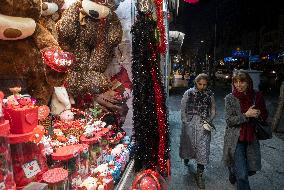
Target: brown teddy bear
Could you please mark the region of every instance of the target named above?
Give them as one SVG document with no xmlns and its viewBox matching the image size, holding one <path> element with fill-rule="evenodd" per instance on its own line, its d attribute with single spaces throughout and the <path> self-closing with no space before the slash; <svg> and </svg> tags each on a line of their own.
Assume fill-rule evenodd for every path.
<svg viewBox="0 0 284 190">
<path fill-rule="evenodd" d="M 63 55 L 59 52 L 60 48 L 57 42 L 48 30 L 38 23 L 42 10 L 42 0 L 19 0 L 15 1 L 7 0 L 1 0 L 0 3 L 0 79 L 0 87 L 7 86 L 7 79 L 18 81 L 24 81 L 22 84 L 26 84 L 25 88 L 32 97 L 36 98 L 38 104 L 47 104 L 53 92 L 53 86 L 61 86 L 67 76 L 64 68 L 64 59 L 62 60 Z M 43 61 L 42 53 L 45 53 L 46 61 Z M 18 85 L 19 83 L 15 84 L 9 84 L 9 87 Z M 47 47 L 52 47 L 52 49 L 46 50 Z M 1 90 L 5 91 L 8 89 L 0 89 Z"/>
<path fill-rule="evenodd" d="M 118 17 L 114 11 L 117 7 L 115 0 L 102 1 L 100 0 L 78 0 L 78 1 L 65 10 L 60 20 L 57 22 L 58 40 L 62 48 L 75 54 L 77 61 L 71 70 L 67 80 L 67 89 L 77 100 L 85 94 L 95 95 L 95 100 L 100 104 L 114 111 L 120 111 L 119 100 L 116 99 L 116 93 L 111 89 L 112 85 L 108 77 L 103 74 L 113 57 L 114 49 L 120 42 L 122 38 L 122 27 Z"/>
<path fill-rule="evenodd" d="M 58 39 L 58 37 L 55 25 L 56 25 L 56 23 L 60 18 L 63 11 L 62 8 L 64 4 L 64 0 L 43 0 L 42 9 L 42 15 L 40 19 L 40 24 L 42 25 L 49 30 L 56 40 Z"/>
</svg>

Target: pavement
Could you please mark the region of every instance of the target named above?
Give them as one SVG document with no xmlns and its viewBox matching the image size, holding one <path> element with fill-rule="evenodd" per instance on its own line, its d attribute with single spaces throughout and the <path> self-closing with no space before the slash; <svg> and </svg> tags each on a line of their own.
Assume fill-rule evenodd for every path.
<svg viewBox="0 0 284 190">
<path fill-rule="evenodd" d="M 226 168 L 221 161 L 222 158 L 223 142 L 225 128 L 224 111 L 224 98 L 230 91 L 230 87 L 223 84 L 217 84 L 213 91 L 215 92 L 215 96 L 217 107 L 217 114 L 214 120 L 215 125 L 217 130 L 212 133 L 210 161 L 205 170 L 205 177 L 206 189 L 211 190 L 234 190 L 237 188 L 229 183 L 228 178 L 228 173 Z M 192 160 L 190 160 L 190 166 L 185 166 L 179 156 L 179 139 L 181 131 L 180 108 L 180 102 L 183 94 L 186 89 L 177 89 L 171 93 L 168 100 L 169 116 L 169 121 L 171 132 L 171 174 L 168 186 L 168 190 L 194 190 L 198 188 L 194 179 L 194 174 L 196 170 L 196 163 Z M 250 184 L 252 190 L 284 190 L 284 138 L 283 134 L 274 134 L 272 139 L 264 141 L 261 141 L 262 165 L 262 170 L 255 175 L 249 178 Z M 266 103 L 269 113 L 269 120 L 271 119 L 276 107 L 279 94 L 275 93 L 265 94 Z"/>
</svg>

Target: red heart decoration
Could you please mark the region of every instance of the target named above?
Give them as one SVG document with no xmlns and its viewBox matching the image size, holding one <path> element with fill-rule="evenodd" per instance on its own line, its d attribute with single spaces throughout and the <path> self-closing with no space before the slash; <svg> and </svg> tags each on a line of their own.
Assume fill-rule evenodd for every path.
<svg viewBox="0 0 284 190">
<path fill-rule="evenodd" d="M 66 72 L 75 60 L 75 56 L 71 53 L 62 51 L 55 48 L 47 48 L 43 50 L 42 51 L 42 55 L 44 63 L 50 67 L 54 70 L 58 72 Z"/>
<path fill-rule="evenodd" d="M 29 170 L 33 170 L 33 166 L 31 166 L 30 165 Z"/>
<path fill-rule="evenodd" d="M 26 114 L 25 117 L 26 121 L 31 125 L 35 124 L 37 122 L 38 118 L 36 113 L 29 113 L 31 114 Z"/>
</svg>

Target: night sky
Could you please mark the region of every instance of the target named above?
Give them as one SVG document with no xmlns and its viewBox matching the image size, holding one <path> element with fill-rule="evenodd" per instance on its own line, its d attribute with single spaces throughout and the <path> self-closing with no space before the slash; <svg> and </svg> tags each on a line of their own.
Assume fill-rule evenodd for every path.
<svg viewBox="0 0 284 190">
<path fill-rule="evenodd" d="M 214 29 L 216 23 L 216 43 L 217 49 L 231 49 L 235 47 L 244 47 L 253 45 L 245 43 L 244 38 L 250 38 L 248 34 L 252 35 L 255 39 L 255 44 L 252 44 L 258 48 L 250 47 L 258 53 L 259 53 L 258 42 L 261 34 L 266 31 L 277 30 L 281 26 L 280 15 L 284 15 L 280 5 L 280 0 L 265 1 L 261 0 L 200 0 L 200 2 L 196 4 L 189 4 L 182 1 L 179 10 L 179 14 L 176 18 L 170 25 L 170 30 L 176 30 L 184 32 L 186 34 L 183 47 L 183 51 L 187 54 L 196 54 L 202 51 L 212 53 L 214 44 Z M 225 56 L 226 51 L 217 52 L 219 57 Z M 202 39 L 204 43 L 199 43 Z M 283 20 L 282 22 L 282 28 L 283 26 Z"/>
</svg>

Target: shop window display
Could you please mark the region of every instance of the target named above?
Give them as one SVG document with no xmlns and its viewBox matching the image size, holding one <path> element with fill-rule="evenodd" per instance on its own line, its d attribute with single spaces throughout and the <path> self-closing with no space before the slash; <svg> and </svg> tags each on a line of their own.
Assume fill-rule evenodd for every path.
<svg viewBox="0 0 284 190">
<path fill-rule="evenodd" d="M 25 93 L 21 94 L 21 87 L 20 83 L 10 85 L 12 95 L 0 101 L 3 105 L 5 118 L 0 116 L 0 126 L 5 124 L 4 118 L 10 122 L 11 128 L 7 138 L 11 147 L 12 161 L 8 160 L 9 154 L 5 153 L 6 163 L 1 162 L 0 189 L 3 181 L 8 181 L 13 184 L 13 171 L 17 189 L 29 189 L 41 186 L 40 189 L 74 189 L 112 190 L 119 185 L 134 151 L 134 143 L 127 134 L 131 134 L 132 126 L 126 132 L 122 128 L 128 115 L 127 126 L 132 124 L 132 114 L 128 114 L 131 107 L 132 85 L 131 64 L 132 60 L 131 56 L 130 21 L 124 32 L 115 11 L 120 1 L 101 2 L 90 0 L 78 0 L 69 6 L 63 5 L 63 0 L 48 0 L 44 3 L 40 0 L 20 0 L 15 3 L 7 3 L 9 0 L 2 0 L 0 4 L 0 29 L 3 19 L 13 21 L 15 17 L 23 17 L 30 25 L 21 31 L 23 35 L 18 37 L 6 32 L 0 35 L 0 83 L 3 75 L 11 80 L 15 77 L 24 82 Z M 106 75 L 106 70 L 110 65 L 113 54 L 117 57 L 113 60 L 118 67 L 111 75 Z M 0 161 L 3 156 L 2 147 L 9 147 L 0 134 Z M 130 1 L 123 5 L 130 11 Z M 8 10 L 17 9 L 18 13 L 11 14 Z M 7 165 L 6 173 L 2 171 L 2 165 Z M 121 41 L 123 32 L 123 42 L 120 47 L 116 48 Z M 44 17 L 40 18 L 40 6 Z M 125 11 L 122 19 L 127 19 Z"/>
</svg>

